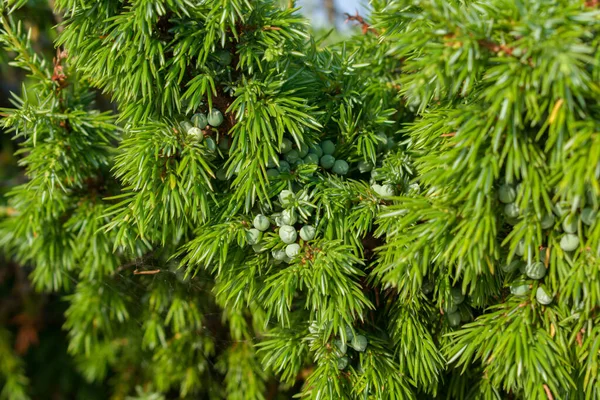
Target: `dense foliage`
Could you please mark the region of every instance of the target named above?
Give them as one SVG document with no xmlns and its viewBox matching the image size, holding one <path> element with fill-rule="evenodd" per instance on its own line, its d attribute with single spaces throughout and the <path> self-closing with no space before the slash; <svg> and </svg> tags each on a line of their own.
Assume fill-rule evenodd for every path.
<svg viewBox="0 0 600 400">
<path fill-rule="evenodd" d="M 330 46 L 313 36 L 297 10 L 274 1 L 218 0 L 55 0 L 63 20 L 53 63 L 36 54 L 14 12 L 24 1 L 3 1 L 1 42 L 36 84 L 13 99 L 14 108 L 3 109 L 2 125 L 18 140 L 20 161 L 28 180 L 12 189 L 0 219 L 0 246 L 17 262 L 30 270 L 35 289 L 64 295 L 68 350 L 82 376 L 90 382 L 110 381 L 112 398 L 147 399 L 173 398 L 286 399 L 294 395 L 310 399 L 396 399 L 429 398 L 482 399 L 599 398 L 600 318 L 600 225 L 596 216 L 600 203 L 600 84 L 600 12 L 596 2 L 535 0 L 510 1 L 372 0 L 371 18 L 348 17 L 363 29 L 353 39 Z M 0 329 L 0 397 L 25 399 L 30 394 L 22 362 L 12 350 L 9 330 Z M 117 112 L 100 112 L 95 89 L 111 96 Z"/>
</svg>

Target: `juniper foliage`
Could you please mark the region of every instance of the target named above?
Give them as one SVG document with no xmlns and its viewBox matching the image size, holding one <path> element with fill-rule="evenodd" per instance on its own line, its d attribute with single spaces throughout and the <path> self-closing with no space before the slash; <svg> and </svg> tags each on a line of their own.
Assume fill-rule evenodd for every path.
<svg viewBox="0 0 600 400">
<path fill-rule="evenodd" d="M 0 41 L 14 56 L 14 65 L 27 70 L 36 86 L 13 97 L 14 108 L 3 110 L 2 124 L 19 142 L 19 156 L 28 181 L 12 190 L 0 228 L 0 247 L 30 271 L 36 289 L 62 293 L 68 304 L 64 326 L 78 371 L 89 381 L 110 380 L 114 398 L 193 398 L 268 399 L 298 397 L 310 399 L 411 399 L 422 398 L 501 399 L 598 398 L 599 392 L 600 225 L 596 216 L 600 204 L 599 63 L 600 12 L 596 2 L 529 0 L 513 1 L 371 0 L 371 17 L 349 16 L 363 28 L 353 39 L 325 47 L 295 8 L 281 7 L 279 1 L 189 0 L 56 0 L 57 11 L 64 15 L 58 55 L 52 63 L 34 53 L 24 29 L 11 13 L 25 2 L 4 1 Z M 11 350 L 9 335 L 0 330 L 0 372 L 6 398 L 27 398 L 27 381 L 20 361 Z M 118 112 L 100 112 L 95 102 L 95 88 L 112 97 Z"/>
</svg>

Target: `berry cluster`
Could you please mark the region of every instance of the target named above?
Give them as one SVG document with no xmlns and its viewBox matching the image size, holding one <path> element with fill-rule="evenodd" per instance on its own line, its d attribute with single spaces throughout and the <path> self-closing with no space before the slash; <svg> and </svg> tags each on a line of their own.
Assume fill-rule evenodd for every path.
<svg viewBox="0 0 600 400">
<path fill-rule="evenodd" d="M 288 173 L 293 168 L 299 165 L 308 164 L 320 165 L 323 169 L 331 171 L 339 175 L 346 175 L 349 170 L 349 165 L 346 161 L 339 159 L 337 161 L 333 155 L 336 149 L 335 144 L 330 140 L 326 140 L 310 147 L 306 146 L 295 147 L 291 140 L 284 138 L 281 143 L 280 152 L 280 160 L 270 159 L 267 165 L 267 175 L 271 177 L 277 176 L 281 173 Z"/>
<path fill-rule="evenodd" d="M 566 252 L 572 252 L 578 249 L 580 245 L 580 237 L 585 236 L 585 226 L 590 227 L 595 223 L 597 213 L 591 207 L 586 207 L 580 210 L 570 204 L 560 203 L 554 205 L 553 213 L 545 213 L 540 220 L 540 225 L 543 230 L 552 229 L 562 233 L 559 244 L 560 248 Z M 546 276 L 551 248 L 540 246 L 539 256 L 527 263 L 521 260 L 515 260 L 500 267 L 507 274 L 518 271 L 529 279 L 540 280 Z M 523 215 L 516 202 L 517 194 L 520 188 L 509 184 L 503 184 L 498 191 L 498 200 L 505 205 L 503 211 L 508 223 L 512 225 L 516 224 Z M 547 305 L 553 301 L 553 296 L 541 285 L 536 288 L 536 298 L 539 303 Z M 518 281 L 511 286 L 511 294 L 518 296 L 526 296 L 530 291 L 530 285 Z M 515 254 L 521 258 L 526 254 L 526 246 L 524 241 L 520 241 L 515 250 Z M 560 220 L 559 226 L 555 223 Z"/>
<path fill-rule="evenodd" d="M 276 263 L 284 262 L 289 263 L 299 255 L 301 251 L 301 243 L 308 242 L 315 238 L 317 231 L 313 225 L 305 224 L 298 230 L 295 226 L 298 222 L 298 215 L 294 207 L 297 200 L 306 200 L 306 194 L 301 194 L 298 196 L 290 190 L 283 190 L 279 195 L 279 203 L 283 209 L 279 212 L 275 212 L 268 216 L 261 214 L 257 214 L 253 220 L 253 228 L 246 230 L 246 239 L 248 244 L 252 245 L 255 252 L 259 253 L 265 250 L 263 239 L 263 233 L 267 231 L 274 223 L 278 228 L 278 236 L 285 246 L 284 248 L 274 248 L 271 253 Z M 308 214 L 304 212 L 303 218 L 305 221 Z M 297 243 L 299 237 L 302 242 Z"/>
<path fill-rule="evenodd" d="M 350 362 L 348 347 L 352 348 L 357 352 L 365 352 L 368 345 L 368 339 L 363 335 L 355 335 L 350 326 L 346 325 L 345 329 L 346 339 L 340 338 L 335 339 L 332 347 L 336 356 L 338 357 L 337 364 L 338 369 L 342 370 L 346 368 Z M 319 329 L 317 323 L 312 323 L 309 327 L 309 332 L 312 334 L 319 334 Z"/>
</svg>

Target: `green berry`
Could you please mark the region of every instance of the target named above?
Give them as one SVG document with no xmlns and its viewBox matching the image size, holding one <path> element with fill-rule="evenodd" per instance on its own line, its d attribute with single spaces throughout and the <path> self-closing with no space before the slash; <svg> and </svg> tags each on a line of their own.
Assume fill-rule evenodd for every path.
<svg viewBox="0 0 600 400">
<path fill-rule="evenodd" d="M 329 169 L 333 167 L 336 161 L 334 157 L 330 155 L 327 154 L 322 157 L 321 156 L 320 162 L 321 166 L 325 169 Z"/>
<path fill-rule="evenodd" d="M 520 215 L 519 210 L 516 204 L 514 203 L 509 203 L 504 205 L 504 214 L 509 218 L 516 218 Z"/>
<path fill-rule="evenodd" d="M 284 206 L 292 205 L 295 200 L 295 193 L 289 190 L 282 190 L 279 195 L 279 200 L 282 206 L 286 207 Z"/>
<path fill-rule="evenodd" d="M 360 173 L 364 173 L 369 172 L 373 169 L 373 164 L 370 162 L 365 161 L 361 160 L 362 161 L 359 161 L 357 166 Z"/>
<path fill-rule="evenodd" d="M 263 242 L 259 242 L 259 243 L 252 245 L 252 247 L 255 253 L 260 253 L 265 251 L 266 250 L 265 243 Z"/>
<path fill-rule="evenodd" d="M 428 280 L 427 280 L 422 284 L 421 289 L 421 291 L 426 295 L 430 294 L 434 289 L 434 286 L 432 282 Z"/>
<path fill-rule="evenodd" d="M 297 233 L 294 227 L 287 225 L 282 225 L 279 231 L 279 235 L 282 241 L 287 244 L 291 244 L 295 242 L 297 238 Z M 286 253 L 287 255 L 287 250 Z"/>
<path fill-rule="evenodd" d="M 230 52 L 223 50 L 215 52 L 214 54 L 218 62 L 223 66 L 227 66 L 231 64 L 232 60 L 232 56 Z"/>
<path fill-rule="evenodd" d="M 285 252 L 288 257 L 292 259 L 297 256 L 300 252 L 300 245 L 296 243 L 292 243 L 287 245 L 285 251 Z"/>
<path fill-rule="evenodd" d="M 295 166 L 297 167 L 302 165 L 306 163 L 305 162 L 303 159 L 299 159 L 294 163 L 294 167 Z"/>
<path fill-rule="evenodd" d="M 218 109 L 214 108 L 209 112 L 207 119 L 207 121 L 211 126 L 216 127 L 220 126 L 223 122 L 224 118 L 222 114 Z"/>
<path fill-rule="evenodd" d="M 261 214 L 257 214 L 253 221 L 253 226 L 260 231 L 266 231 L 270 226 L 270 222 L 267 217 Z"/>
<path fill-rule="evenodd" d="M 304 159 L 305 164 L 318 164 L 319 162 L 319 158 L 316 154 L 312 153 L 309 153 Z"/>
<path fill-rule="evenodd" d="M 506 273 L 511 273 L 515 271 L 521 267 L 522 261 L 518 260 L 513 260 L 511 263 L 507 264 L 503 264 L 501 267 L 502 271 L 504 271 Z"/>
<path fill-rule="evenodd" d="M 193 128 L 193 126 L 189 121 L 185 121 L 181 123 L 182 131 L 187 133 L 189 130 Z"/>
<path fill-rule="evenodd" d="M 191 120 L 194 125 L 200 129 L 204 129 L 207 127 L 208 123 L 207 116 L 203 113 L 197 113 L 192 116 Z"/>
<path fill-rule="evenodd" d="M 525 296 L 529 293 L 530 289 L 529 285 L 525 284 L 520 284 L 516 285 L 512 285 L 510 288 L 511 293 L 516 296 Z"/>
<path fill-rule="evenodd" d="M 349 361 L 348 357 L 344 356 L 342 357 L 340 357 L 337 362 L 337 367 L 339 370 L 343 370 L 348 366 L 349 362 Z"/>
<path fill-rule="evenodd" d="M 522 239 L 517 245 L 515 250 L 515 254 L 519 256 L 523 256 L 525 252 L 525 243 Z"/>
<path fill-rule="evenodd" d="M 350 344 L 350 346 L 356 350 L 356 351 L 363 352 L 366 350 L 368 342 L 366 337 L 362 335 L 356 335 L 352 340 Z"/>
<path fill-rule="evenodd" d="M 201 129 L 196 127 L 192 127 L 187 131 L 187 135 L 192 137 L 196 139 L 201 142 L 204 138 L 204 137 L 203 133 Z"/>
<path fill-rule="evenodd" d="M 349 325 L 347 325 L 345 326 L 346 340 L 348 341 L 352 341 L 354 337 L 354 335 L 352 329 Z"/>
<path fill-rule="evenodd" d="M 566 233 L 568 234 L 563 235 L 560 241 L 560 246 L 562 250 L 567 251 L 573 251 L 579 247 L 580 241 L 578 236 L 574 234 L 570 233 Z"/>
<path fill-rule="evenodd" d="M 309 152 L 310 154 L 314 154 L 320 159 L 323 155 L 324 154 L 322 149 L 320 145 L 316 144 L 317 145 L 314 145 L 309 148 Z"/>
<path fill-rule="evenodd" d="M 285 138 L 284 138 L 281 143 L 280 148 L 280 152 L 284 154 L 287 153 L 292 150 L 293 144 L 289 139 Z"/>
<path fill-rule="evenodd" d="M 395 145 L 396 144 L 393 137 L 389 136 L 387 136 L 387 141 L 386 146 L 387 150 L 391 150 Z"/>
<path fill-rule="evenodd" d="M 580 217 L 582 222 L 586 225 L 591 226 L 593 225 L 595 221 L 598 213 L 591 208 L 587 208 L 587 207 L 582 210 L 581 215 Z"/>
<path fill-rule="evenodd" d="M 544 229 L 548 229 L 554 226 L 555 218 L 554 220 L 554 215 L 550 213 L 545 213 L 540 222 L 541 228 Z"/>
<path fill-rule="evenodd" d="M 452 327 L 456 327 L 460 325 L 461 321 L 461 316 L 460 312 L 454 312 L 446 314 L 449 324 Z"/>
<path fill-rule="evenodd" d="M 299 147 L 298 150 L 299 157 L 302 158 L 306 157 L 309 152 L 309 148 L 307 145 L 303 145 Z"/>
<path fill-rule="evenodd" d="M 538 280 L 543 278 L 546 274 L 547 270 L 543 262 L 538 261 L 528 264 L 526 268 L 526 273 L 529 278 Z"/>
<path fill-rule="evenodd" d="M 282 212 L 281 217 L 281 221 L 282 221 L 284 225 L 293 225 L 296 223 L 297 219 L 296 215 L 294 211 L 290 209 L 287 209 Z"/>
<path fill-rule="evenodd" d="M 227 173 L 225 169 L 223 168 L 221 168 L 216 171 L 216 176 L 218 180 L 222 181 L 226 181 L 227 179 Z"/>
<path fill-rule="evenodd" d="M 262 238 L 262 232 L 257 229 L 254 228 L 250 229 L 246 232 L 246 239 L 248 243 L 248 244 L 253 245 L 258 243 Z"/>
<path fill-rule="evenodd" d="M 348 173 L 349 167 L 348 163 L 346 161 L 342 160 L 336 160 L 333 166 L 332 171 L 337 174 L 341 175 L 345 175 Z"/>
<path fill-rule="evenodd" d="M 326 140 L 321 143 L 321 147 L 324 155 L 330 155 L 334 154 L 336 147 L 334 143 L 330 140 Z"/>
<path fill-rule="evenodd" d="M 300 236 L 302 240 L 307 241 L 313 240 L 316 234 L 316 230 L 313 226 L 309 225 L 305 225 L 301 228 L 300 232 Z"/>
<path fill-rule="evenodd" d="M 300 158 L 298 151 L 294 149 L 292 149 L 285 154 L 285 159 L 288 163 L 293 164 L 297 162 Z"/>
<path fill-rule="evenodd" d="M 443 308 L 445 313 L 452 313 L 456 312 L 458 308 L 457 304 L 446 302 Z"/>
<path fill-rule="evenodd" d="M 465 298 L 465 297 L 461 290 L 457 288 L 452 288 L 450 293 L 454 304 L 459 305 L 463 303 Z"/>
<path fill-rule="evenodd" d="M 340 351 L 338 352 L 342 355 L 345 355 L 347 351 L 347 344 L 341 340 L 340 339 L 336 339 L 334 342 L 335 347 Z"/>
<path fill-rule="evenodd" d="M 268 168 L 275 168 L 278 166 L 277 163 L 278 160 L 274 157 L 269 156 L 267 161 L 266 166 Z"/>
<path fill-rule="evenodd" d="M 388 138 L 386 134 L 379 132 L 381 133 L 377 133 L 376 135 L 378 150 L 384 150 L 387 146 Z"/>
<path fill-rule="evenodd" d="M 549 295 L 541 286 L 537 288 L 536 293 L 536 298 L 539 303 L 545 305 L 551 304 L 553 300 L 553 296 Z"/>
<path fill-rule="evenodd" d="M 268 169 L 266 172 L 268 177 L 276 177 L 280 175 L 279 171 L 276 169 Z"/>
<path fill-rule="evenodd" d="M 279 261 L 283 261 L 286 259 L 287 255 L 285 251 L 286 250 L 273 250 L 271 253 L 274 259 Z"/>
<path fill-rule="evenodd" d="M 379 194 L 380 194 L 380 193 L 382 186 L 378 184 L 374 183 L 376 184 L 371 185 L 372 190 L 376 193 Z"/>
<path fill-rule="evenodd" d="M 215 141 L 212 137 L 208 137 L 207 139 L 206 137 L 205 144 L 206 146 L 209 151 L 212 152 L 216 151 L 217 145 Z"/>
<path fill-rule="evenodd" d="M 290 164 L 286 161 L 282 160 L 281 162 L 280 160 L 278 171 L 281 173 L 289 173 L 291 169 L 291 168 Z"/>
<path fill-rule="evenodd" d="M 229 149 L 229 138 L 227 137 L 222 137 L 218 143 L 218 147 L 223 151 L 228 151 Z"/>
<path fill-rule="evenodd" d="M 394 196 L 395 193 L 393 185 L 385 184 L 383 185 L 382 185 L 379 192 L 380 196 L 385 197 L 390 197 Z"/>
<path fill-rule="evenodd" d="M 578 220 L 572 215 L 567 215 L 563 221 L 562 224 L 563 230 L 567 233 L 576 233 L 578 228 Z"/>
<path fill-rule="evenodd" d="M 515 202 L 516 196 L 516 192 L 515 188 L 511 185 L 505 184 L 506 185 L 501 185 L 498 190 L 498 197 L 501 202 L 506 204 Z"/>
</svg>

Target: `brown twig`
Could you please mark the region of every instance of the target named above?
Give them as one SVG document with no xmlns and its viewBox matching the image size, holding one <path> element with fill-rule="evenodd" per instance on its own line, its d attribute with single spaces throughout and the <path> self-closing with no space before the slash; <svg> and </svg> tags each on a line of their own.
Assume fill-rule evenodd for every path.
<svg viewBox="0 0 600 400">
<path fill-rule="evenodd" d="M 356 21 L 361 26 L 361 30 L 363 35 L 369 33 L 367 32 L 371 32 L 378 36 L 379 36 L 379 31 L 374 28 L 373 28 L 365 21 L 363 17 L 359 15 L 358 11 L 357 10 L 355 15 L 351 15 L 348 13 L 343 13 L 346 17 L 345 23 L 346 23 L 350 21 Z"/>
<path fill-rule="evenodd" d="M 549 400 L 554 400 L 554 398 L 551 391 L 550 390 L 547 384 L 543 384 L 543 387 L 548 399 Z"/>
<path fill-rule="evenodd" d="M 152 270 L 145 270 L 141 271 L 136 269 L 133 272 L 134 275 L 154 275 L 160 273 L 161 271 L 160 269 Z"/>
</svg>

